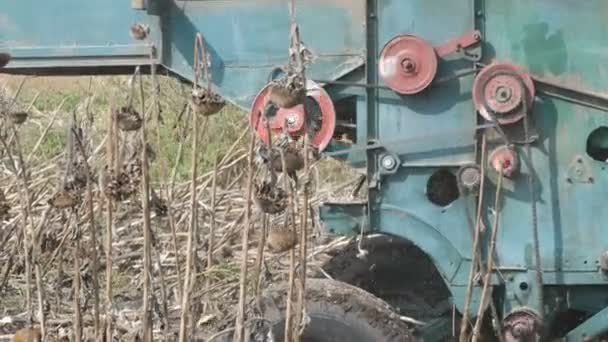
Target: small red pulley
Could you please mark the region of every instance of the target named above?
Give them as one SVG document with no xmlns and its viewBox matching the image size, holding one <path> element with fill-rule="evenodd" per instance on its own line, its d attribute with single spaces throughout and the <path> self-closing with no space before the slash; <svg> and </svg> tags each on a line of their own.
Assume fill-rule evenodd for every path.
<svg viewBox="0 0 608 342">
<path fill-rule="evenodd" d="M 517 65 L 511 63 L 499 62 L 495 62 L 483 68 L 474 80 L 473 89 L 473 101 L 477 110 L 482 117 L 489 121 L 493 121 L 491 116 L 495 117 L 499 124 L 509 124 L 514 123 L 520 120 L 524 117 L 526 111 L 531 111 L 533 105 L 535 94 L 535 89 L 533 81 L 529 74 Z"/>
<path fill-rule="evenodd" d="M 513 149 L 507 146 L 500 146 L 493 150 L 490 154 L 488 161 L 492 168 L 497 172 L 501 172 L 504 176 L 508 177 L 512 177 L 519 169 L 519 158 L 517 152 Z"/>
<path fill-rule="evenodd" d="M 296 138 L 303 135 L 307 130 L 312 133 L 311 144 L 320 151 L 325 149 L 333 137 L 336 123 L 336 113 L 332 100 L 325 90 L 315 82 L 311 80 L 307 80 L 307 97 L 304 103 L 288 108 L 284 108 L 274 107 L 274 110 L 268 111 L 268 106 L 269 85 L 266 85 L 258 94 L 253 102 L 250 114 L 250 125 L 256 132 L 258 136 L 265 144 L 269 144 L 269 133 L 266 126 L 268 126 L 272 132 L 274 137 L 278 137 L 283 131 L 283 126 L 286 124 L 287 131 L 291 137 Z M 267 124 L 263 113 L 269 111 Z"/>
<path fill-rule="evenodd" d="M 400 94 L 409 95 L 419 93 L 428 87 L 433 81 L 437 73 L 439 59 L 477 44 L 481 39 L 480 31 L 473 31 L 451 40 L 440 46 L 434 47 L 427 41 L 414 35 L 406 34 L 396 36 L 385 45 L 380 55 L 379 64 L 379 75 L 387 86 Z"/>
</svg>

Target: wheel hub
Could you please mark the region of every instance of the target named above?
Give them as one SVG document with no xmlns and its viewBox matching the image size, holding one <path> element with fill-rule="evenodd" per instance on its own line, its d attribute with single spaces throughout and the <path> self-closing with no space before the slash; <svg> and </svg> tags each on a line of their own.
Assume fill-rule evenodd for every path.
<svg viewBox="0 0 608 342">
<path fill-rule="evenodd" d="M 504 338 L 506 342 L 530 342 L 537 341 L 540 333 L 542 329 L 540 320 L 537 314 L 527 309 L 521 309 L 523 310 L 518 310 L 511 313 L 504 319 Z"/>
<path fill-rule="evenodd" d="M 290 108 L 279 108 L 275 107 L 273 111 L 268 110 L 268 97 L 270 85 L 265 86 L 258 94 L 253 103 L 250 113 L 250 125 L 256 132 L 259 138 L 267 145 L 270 141 L 269 136 L 271 131 L 273 135 L 281 134 L 285 125 L 288 134 L 293 138 L 298 138 L 307 132 L 311 133 L 311 144 L 320 151 L 326 148 L 333 137 L 336 121 L 336 113 L 331 99 L 325 90 L 313 81 L 307 80 L 307 98 L 303 103 Z"/>
</svg>

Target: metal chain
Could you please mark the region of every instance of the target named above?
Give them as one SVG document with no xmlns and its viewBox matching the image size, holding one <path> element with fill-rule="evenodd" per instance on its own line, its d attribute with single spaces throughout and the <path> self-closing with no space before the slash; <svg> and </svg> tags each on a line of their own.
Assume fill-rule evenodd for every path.
<svg viewBox="0 0 608 342">
<path fill-rule="evenodd" d="M 527 156 L 529 173 L 528 180 L 528 185 L 530 190 L 532 215 L 531 219 L 532 227 L 536 269 L 536 276 L 539 316 L 541 322 L 544 322 L 544 299 L 542 267 L 540 256 L 540 249 L 538 229 L 537 209 L 536 202 L 536 192 L 534 178 L 536 174 L 533 163 L 533 158 L 531 150 L 531 143 L 529 140 L 529 135 L 528 118 L 529 120 L 528 104 L 525 98 L 522 105 L 523 106 L 524 116 L 524 135 L 526 143 L 526 152 Z M 523 81 L 519 77 L 518 80 L 522 89 L 526 89 Z"/>
</svg>

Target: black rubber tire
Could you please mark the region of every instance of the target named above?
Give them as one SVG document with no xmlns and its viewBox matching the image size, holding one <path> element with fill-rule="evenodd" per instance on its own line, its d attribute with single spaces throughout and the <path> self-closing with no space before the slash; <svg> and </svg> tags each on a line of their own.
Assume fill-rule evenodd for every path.
<svg viewBox="0 0 608 342">
<path fill-rule="evenodd" d="M 407 325 L 398 317 L 387 303 L 364 290 L 342 282 L 328 279 L 307 279 L 306 313 L 311 318 L 302 337 L 302 342 L 411 342 L 415 341 L 410 332 Z M 275 342 L 283 341 L 287 286 L 283 284 L 265 291 L 257 305 L 259 312 L 271 325 Z"/>
</svg>

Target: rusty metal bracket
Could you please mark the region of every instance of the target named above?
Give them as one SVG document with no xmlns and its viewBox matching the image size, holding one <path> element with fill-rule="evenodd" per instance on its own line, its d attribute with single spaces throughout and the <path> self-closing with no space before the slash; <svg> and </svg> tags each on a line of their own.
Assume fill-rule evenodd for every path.
<svg viewBox="0 0 608 342">
<path fill-rule="evenodd" d="M 528 116 L 523 119 L 528 121 L 528 137 L 524 135 L 523 121 L 514 124 L 502 126 L 502 129 L 509 142 L 513 144 L 528 144 L 536 142 L 539 139 L 540 135 L 535 123 L 531 116 Z M 495 128 L 490 128 L 485 130 L 488 142 L 497 144 L 502 142 L 505 140 Z"/>
<path fill-rule="evenodd" d="M 481 59 L 481 47 L 479 44 L 483 38 L 479 30 L 475 30 L 455 38 L 441 45 L 434 48 L 435 51 L 438 57 L 443 58 L 453 54 L 457 54 L 462 58 L 476 62 Z"/>
<path fill-rule="evenodd" d="M 590 166 L 585 162 L 584 158 L 580 155 L 576 155 L 570 164 L 568 168 L 566 181 L 569 183 L 593 183 L 594 181 L 592 172 Z"/>
</svg>

